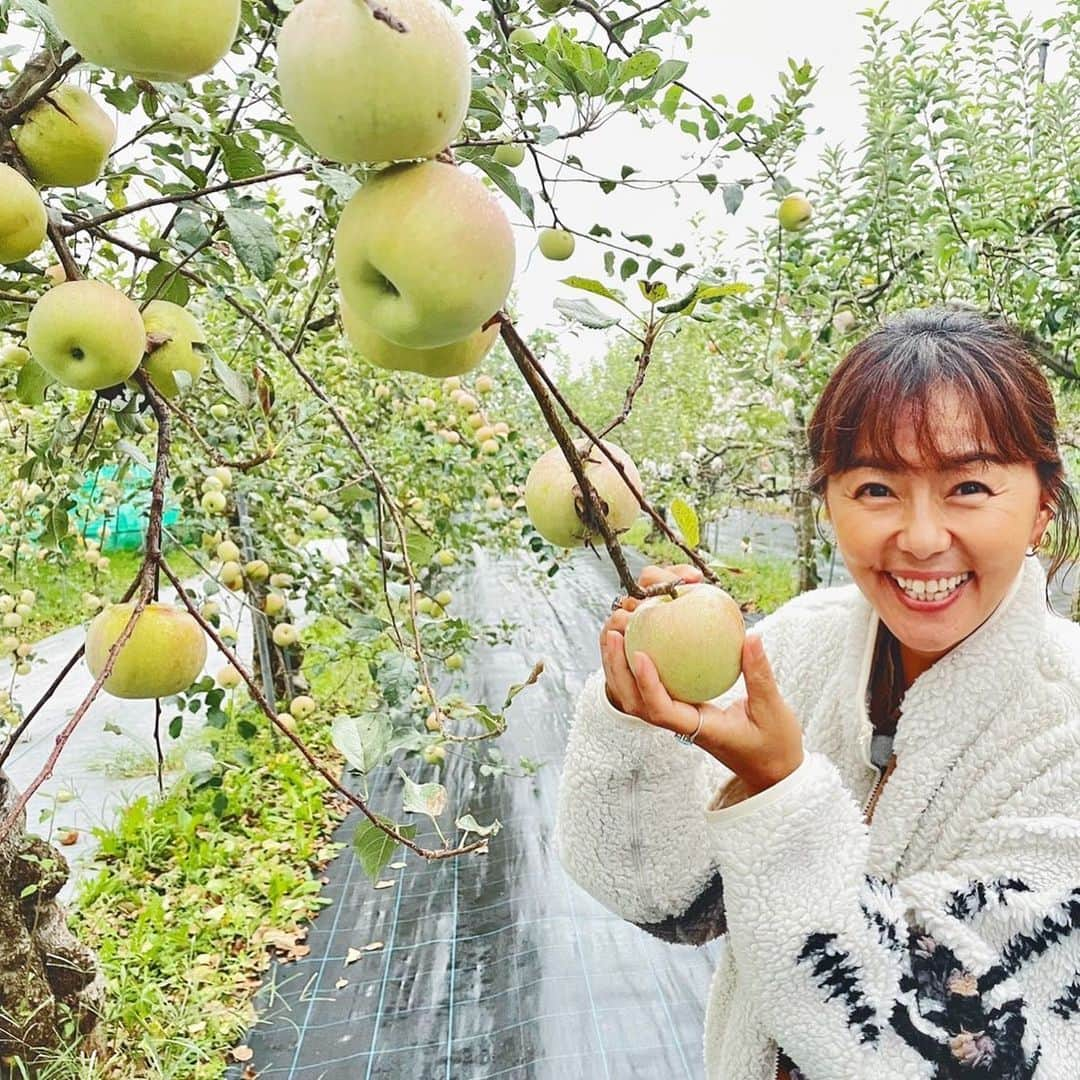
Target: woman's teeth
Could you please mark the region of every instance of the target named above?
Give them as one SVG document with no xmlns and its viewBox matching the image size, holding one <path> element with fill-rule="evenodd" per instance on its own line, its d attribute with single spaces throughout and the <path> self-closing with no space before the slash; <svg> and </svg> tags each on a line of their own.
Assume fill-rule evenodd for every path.
<svg viewBox="0 0 1080 1080">
<path fill-rule="evenodd" d="M 972 576 L 971 571 L 960 575 L 928 581 L 917 579 L 910 580 L 894 574 L 890 575 L 896 581 L 907 596 L 912 599 L 924 601 L 945 599 L 968 579 Z"/>
</svg>

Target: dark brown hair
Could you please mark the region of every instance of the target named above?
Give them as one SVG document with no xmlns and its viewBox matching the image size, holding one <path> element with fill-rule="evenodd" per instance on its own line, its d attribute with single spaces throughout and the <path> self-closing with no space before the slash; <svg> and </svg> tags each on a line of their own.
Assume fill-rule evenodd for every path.
<svg viewBox="0 0 1080 1080">
<path fill-rule="evenodd" d="M 893 317 L 851 349 L 832 373 L 808 425 L 809 448 L 814 465 L 808 486 L 823 498 L 828 477 L 851 468 L 857 452 L 867 449 L 877 460 L 901 470 L 907 467 L 896 446 L 893 429 L 902 410 L 909 409 L 920 454 L 932 469 L 947 466 L 946 451 L 937 445 L 934 424 L 926 422 L 940 388 L 947 385 L 958 394 L 974 429 L 968 433 L 989 458 L 1005 464 L 1034 463 L 1044 496 L 1054 508 L 1052 558 L 1047 580 L 1076 559 L 1080 542 L 1080 513 L 1066 476 L 1057 441 L 1057 415 L 1052 392 L 1039 365 L 1042 343 L 1003 319 L 967 309 L 938 307 L 908 311 Z"/>
</svg>

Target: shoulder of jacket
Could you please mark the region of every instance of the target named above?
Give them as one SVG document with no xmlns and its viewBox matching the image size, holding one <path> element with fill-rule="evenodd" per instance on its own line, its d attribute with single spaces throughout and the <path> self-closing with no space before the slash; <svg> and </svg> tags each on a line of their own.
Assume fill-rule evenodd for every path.
<svg viewBox="0 0 1080 1080">
<path fill-rule="evenodd" d="M 1038 659 L 1040 670 L 1044 677 L 1068 683 L 1080 701 L 1080 624 L 1058 615 L 1052 615 L 1047 618 L 1047 630 L 1043 648 Z"/>
</svg>

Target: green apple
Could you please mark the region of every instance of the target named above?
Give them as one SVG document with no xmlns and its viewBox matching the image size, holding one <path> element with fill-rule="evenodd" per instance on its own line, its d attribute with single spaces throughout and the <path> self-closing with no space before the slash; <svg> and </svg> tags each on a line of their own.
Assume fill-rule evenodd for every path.
<svg viewBox="0 0 1080 1080">
<path fill-rule="evenodd" d="M 230 469 L 226 466 L 219 466 L 211 469 L 210 474 L 218 478 L 225 489 L 232 487 L 232 474 Z"/>
<path fill-rule="evenodd" d="M 204 511 L 209 514 L 219 514 L 225 511 L 227 504 L 227 499 L 223 492 L 213 491 L 209 491 L 203 494 L 201 501 L 201 505 Z"/>
<path fill-rule="evenodd" d="M 297 720 L 302 720 L 311 716 L 316 710 L 316 703 L 313 698 L 307 695 L 299 695 L 294 697 L 289 707 L 290 714 Z"/>
<path fill-rule="evenodd" d="M 461 670 L 464 665 L 464 660 L 460 653 L 455 652 L 448 656 L 445 662 L 447 669 L 453 671 Z"/>
<path fill-rule="evenodd" d="M 12 344 L 8 344 L 0 348 L 0 366 L 10 366 L 16 368 L 20 368 L 26 364 L 31 358 L 29 352 L 26 348 Z"/>
<path fill-rule="evenodd" d="M 145 328 L 138 307 L 124 294 L 101 282 L 81 280 L 63 283 L 46 292 L 36 303 L 28 320 L 26 341 L 34 360 L 63 385 L 82 390 L 97 390 L 121 384 L 133 374 L 142 359 L 146 344 Z"/>
<path fill-rule="evenodd" d="M 442 384 L 442 389 L 448 393 L 462 389 L 462 380 L 458 377 L 452 376 L 443 379 Z"/>
<path fill-rule="evenodd" d="M 10 166 L 0 164 L 0 263 L 9 264 L 18 262 L 34 252 L 44 240 L 48 224 L 48 216 L 40 197 L 32 185 L 18 172 Z"/>
<path fill-rule="evenodd" d="M 204 633 L 195 618 L 188 612 L 163 604 L 151 603 L 140 614 L 131 635 L 119 652 L 113 669 L 102 686 L 109 694 L 125 699 L 149 699 L 169 696 L 184 690 L 198 678 L 206 661 L 207 649 Z M 110 604 L 91 621 L 85 642 L 85 657 L 88 668 L 96 680 L 104 670 L 108 654 L 129 621 L 136 605 L 130 603 Z"/>
<path fill-rule="evenodd" d="M 567 259 L 574 253 L 576 242 L 573 234 L 561 229 L 552 228 L 542 230 L 539 239 L 539 248 L 542 255 L 546 258 L 553 261 L 562 261 Z"/>
<path fill-rule="evenodd" d="M 475 389 L 482 394 L 489 394 L 494 388 L 494 381 L 492 377 L 486 374 L 482 374 L 475 379 Z"/>
<path fill-rule="evenodd" d="M 228 664 L 220 669 L 215 676 L 215 680 L 219 686 L 225 689 L 233 689 L 241 684 L 242 678 L 239 671 L 232 665 Z"/>
<path fill-rule="evenodd" d="M 269 582 L 270 586 L 274 588 L 289 588 L 293 583 L 293 578 L 291 574 L 278 572 L 271 575 Z"/>
<path fill-rule="evenodd" d="M 480 453 L 487 455 L 497 453 L 499 448 L 498 442 L 494 439 L 486 439 L 480 445 Z"/>
<path fill-rule="evenodd" d="M 455 564 L 456 560 L 456 556 L 454 552 L 448 549 L 442 549 L 435 553 L 434 559 L 440 566 L 447 567 Z"/>
<path fill-rule="evenodd" d="M 297 629 L 291 624 L 283 622 L 275 625 L 272 635 L 274 643 L 280 647 L 285 648 L 296 644 L 300 638 Z"/>
<path fill-rule="evenodd" d="M 560 448 L 556 446 L 542 455 L 533 465 L 526 480 L 524 496 L 528 516 L 539 533 L 556 547 L 576 547 L 600 534 L 590 535 L 578 512 L 580 494 L 577 490 L 577 482 Z M 616 534 L 629 529 L 639 515 L 640 507 L 634 494 L 607 458 L 590 441 L 582 440 L 575 444 L 579 454 L 586 455 L 583 464 L 585 475 L 595 490 L 609 526 Z M 640 491 L 641 482 L 638 470 L 628 455 L 615 444 L 605 441 L 604 445 L 623 466 L 628 476 Z"/>
<path fill-rule="evenodd" d="M 428 731 L 441 731 L 443 726 L 439 714 L 437 710 L 432 710 L 425 719 L 425 725 Z"/>
<path fill-rule="evenodd" d="M 740 674 L 745 627 L 743 617 L 738 605 L 726 591 L 709 583 L 701 582 L 676 586 L 677 597 L 659 595 L 642 600 L 630 615 L 624 634 L 625 654 L 632 671 L 636 671 L 633 660 L 634 653 L 643 652 L 653 660 L 662 683 L 673 698 L 690 703 L 701 703 L 723 694 L 736 682 Z"/>
<path fill-rule="evenodd" d="M 148 353 L 143 365 L 150 380 L 159 392 L 171 399 L 187 391 L 201 375 L 206 363 L 205 334 L 199 323 L 185 308 L 167 301 L 155 300 L 148 304 L 142 313 L 146 334 L 169 339 Z M 179 371 L 185 372 L 188 378 L 178 382 L 174 375 Z"/>
<path fill-rule="evenodd" d="M 494 160 L 510 168 L 515 168 L 521 165 L 525 158 L 525 147 L 518 143 L 500 144 L 495 150 L 493 156 Z"/>
<path fill-rule="evenodd" d="M 228 405 L 223 402 L 217 402 L 210 406 L 210 413 L 213 418 L 219 421 L 224 421 L 230 416 L 230 410 Z"/>
<path fill-rule="evenodd" d="M 312 510 L 310 516 L 312 521 L 317 524 L 321 524 L 328 520 L 331 515 L 330 510 L 325 506 L 320 504 L 315 506 Z"/>
<path fill-rule="evenodd" d="M 439 745 L 432 745 L 423 748 L 422 753 L 423 760 L 430 765 L 440 765 L 444 763 L 445 757 L 445 750 L 443 746 Z"/>
<path fill-rule="evenodd" d="M 459 444 L 461 440 L 461 436 L 457 431 L 449 429 L 441 429 L 438 433 L 443 440 L 453 445 Z"/>
<path fill-rule="evenodd" d="M 453 593 L 449 590 L 442 590 L 434 596 L 435 602 L 442 607 L 447 607 L 453 602 Z"/>
<path fill-rule="evenodd" d="M 286 598 L 280 593 L 271 592 L 266 595 L 263 601 L 263 610 L 269 616 L 274 616 L 283 612 L 286 607 Z"/>
<path fill-rule="evenodd" d="M 491 495 L 486 498 L 485 503 L 486 508 L 490 510 L 498 510 L 503 508 L 503 501 L 499 495 Z"/>
<path fill-rule="evenodd" d="M 855 326 L 857 321 L 854 313 L 847 309 L 842 309 L 835 314 L 832 320 L 832 326 L 835 333 L 842 336 L 848 334 Z"/>
<path fill-rule="evenodd" d="M 412 371 L 429 377 L 440 378 L 450 373 L 461 374 L 474 369 L 490 350 L 499 334 L 498 324 L 494 324 L 485 330 L 477 330 L 460 341 L 429 349 L 414 349 L 398 345 L 378 334 L 359 319 L 343 299 L 341 305 L 342 322 L 349 340 L 363 358 L 380 368 Z"/>
<path fill-rule="evenodd" d="M 119 73 L 150 81 L 183 82 L 211 70 L 231 48 L 239 25 L 242 0 L 50 0 L 49 8 L 61 33 L 86 60 Z"/>
<path fill-rule="evenodd" d="M 471 429 L 478 430 L 485 426 L 485 420 L 482 414 L 478 412 L 474 412 L 467 417 L 466 422 Z"/>
<path fill-rule="evenodd" d="M 813 212 L 811 204 L 805 197 L 795 194 L 790 194 L 781 201 L 777 213 L 778 220 L 783 229 L 796 232 L 800 231 L 809 225 Z"/>
<path fill-rule="evenodd" d="M 493 431 L 496 436 L 505 437 L 509 435 L 510 431 L 509 425 L 505 422 L 501 421 L 494 425 Z"/>
<path fill-rule="evenodd" d="M 42 186 L 76 187 L 96 181 L 101 175 L 116 137 L 116 127 L 112 120 L 85 90 L 65 83 L 53 89 L 27 112 L 13 134 L 13 138 L 35 181 Z"/>
<path fill-rule="evenodd" d="M 235 560 L 231 560 L 223 563 L 219 572 L 219 580 L 222 585 L 232 591 L 237 591 L 243 587 L 243 570 L 241 564 Z"/>
<path fill-rule="evenodd" d="M 477 442 L 481 444 L 494 438 L 495 432 L 491 426 L 485 425 L 476 430 L 475 435 Z"/>
<path fill-rule="evenodd" d="M 435 160 L 384 169 L 365 184 L 348 203 L 338 225 L 335 248 L 337 277 L 345 300 L 359 318 L 381 336 L 408 348 L 429 349 L 464 340 L 501 308 L 512 284 L 515 266 L 514 236 L 505 213 L 481 182 L 458 167 Z"/>
<path fill-rule="evenodd" d="M 264 560 L 258 559 L 248 561 L 244 567 L 245 576 L 250 580 L 258 582 L 264 581 L 269 577 L 270 571 L 269 566 Z"/>
<path fill-rule="evenodd" d="M 524 45 L 535 44 L 538 42 L 537 36 L 531 29 L 524 27 L 518 27 L 511 32 L 508 38 L 509 44 L 519 48 Z"/>
<path fill-rule="evenodd" d="M 229 540 L 225 540 L 217 545 L 216 552 L 217 558 L 223 562 L 238 562 L 241 556 L 240 548 L 233 542 Z"/>
<path fill-rule="evenodd" d="M 278 74 L 282 103 L 298 131 L 317 153 L 341 163 L 378 162 L 434 157 L 455 138 L 464 120 L 471 95 L 471 69 L 468 43 L 446 7 L 437 0 L 380 0 L 382 8 L 409 28 L 404 34 L 376 17 L 371 5 L 355 0 L 307 0 L 291 10 L 278 35 Z"/>
</svg>

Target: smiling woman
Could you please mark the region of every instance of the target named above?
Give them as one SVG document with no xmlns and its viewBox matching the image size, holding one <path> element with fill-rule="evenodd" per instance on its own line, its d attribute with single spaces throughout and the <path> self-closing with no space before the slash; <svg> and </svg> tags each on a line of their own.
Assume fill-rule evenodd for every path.
<svg viewBox="0 0 1080 1080">
<path fill-rule="evenodd" d="M 831 376 L 809 425 L 813 489 L 824 498 L 852 584 L 799 595 L 758 623 L 742 648 L 742 675 L 732 689 L 695 709 L 668 696 L 642 652 L 632 672 L 622 651 L 632 597 L 608 617 L 601 632 L 601 667 L 582 690 L 566 752 L 556 829 L 557 850 L 570 875 L 601 903 L 654 936 L 681 945 L 723 941 L 706 1011 L 704 1053 L 708 1080 L 867 1076 L 944 1080 L 960 1074 L 1014 1080 L 1050 1080 L 1074 1074 L 1080 1030 L 1080 627 L 1053 612 L 1037 548 L 1053 535 L 1051 577 L 1075 556 L 1078 512 L 1058 448 L 1054 402 L 1034 345 L 1008 324 L 975 313 L 938 308 L 899 315 L 854 347 Z M 695 576 L 694 567 L 646 567 L 641 584 Z"/>
</svg>

